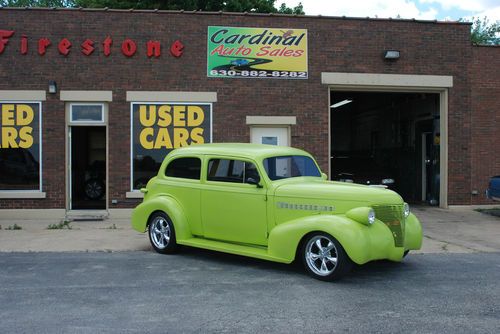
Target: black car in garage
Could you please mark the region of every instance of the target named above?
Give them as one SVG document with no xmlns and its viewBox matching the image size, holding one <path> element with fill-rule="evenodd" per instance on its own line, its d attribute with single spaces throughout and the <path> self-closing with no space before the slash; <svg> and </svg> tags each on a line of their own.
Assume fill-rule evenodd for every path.
<svg viewBox="0 0 500 334">
<path fill-rule="evenodd" d="M 332 180 L 344 182 L 348 182 L 369 185 L 383 186 L 394 189 L 395 181 L 394 175 L 386 168 L 376 161 L 374 157 L 367 155 L 354 155 L 350 154 L 334 153 L 331 158 L 331 162 Z"/>
</svg>

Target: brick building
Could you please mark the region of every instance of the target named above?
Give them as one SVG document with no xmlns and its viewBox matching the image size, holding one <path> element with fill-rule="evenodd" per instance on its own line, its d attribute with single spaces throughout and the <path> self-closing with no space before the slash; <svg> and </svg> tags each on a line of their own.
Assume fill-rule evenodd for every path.
<svg viewBox="0 0 500 334">
<path fill-rule="evenodd" d="M 406 20 L 340 18 L 258 14 L 72 9 L 4 9 L 0 10 L 0 105 L 2 109 L 0 153 L 0 210 L 6 215 L 38 215 L 43 208 L 49 215 L 64 216 L 67 212 L 86 210 L 118 213 L 120 208 L 132 208 L 141 199 L 139 189 L 155 171 L 162 157 L 174 146 L 205 142 L 260 142 L 300 147 L 312 153 L 332 180 L 354 171 L 348 162 L 357 161 L 385 173 L 384 180 L 393 179 L 391 186 L 410 202 L 437 204 L 442 206 L 492 204 L 483 196 L 489 177 L 500 173 L 499 143 L 500 47 L 472 47 L 469 35 L 470 25 L 461 23 Z"/>
</svg>

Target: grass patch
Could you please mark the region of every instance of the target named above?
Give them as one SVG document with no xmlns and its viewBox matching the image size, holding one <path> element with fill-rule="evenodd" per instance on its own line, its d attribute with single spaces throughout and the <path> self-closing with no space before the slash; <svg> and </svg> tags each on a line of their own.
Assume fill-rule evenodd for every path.
<svg viewBox="0 0 500 334">
<path fill-rule="evenodd" d="M 10 225 L 4 230 L 22 230 L 22 227 L 16 224 L 12 225 Z"/>
<path fill-rule="evenodd" d="M 48 225 L 47 229 L 51 230 L 60 229 L 72 229 L 72 226 L 70 225 L 70 221 L 64 221 L 58 224 L 52 224 Z"/>
<path fill-rule="evenodd" d="M 486 209 L 475 209 L 475 211 L 485 214 L 491 215 L 493 216 L 500 217 L 500 207 L 494 207 L 496 208 Z"/>
</svg>

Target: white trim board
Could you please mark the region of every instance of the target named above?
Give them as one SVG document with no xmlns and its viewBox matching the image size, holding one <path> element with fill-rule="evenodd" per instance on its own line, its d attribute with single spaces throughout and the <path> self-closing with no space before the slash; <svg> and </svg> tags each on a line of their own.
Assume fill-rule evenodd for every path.
<svg viewBox="0 0 500 334">
<path fill-rule="evenodd" d="M 0 100 L 17 101 L 45 101 L 46 99 L 46 91 L 40 90 L 0 90 Z"/>
<path fill-rule="evenodd" d="M 175 91 L 126 91 L 126 101 L 129 102 L 204 102 L 208 103 L 213 102 L 217 102 L 217 92 L 197 92 Z"/>
<path fill-rule="evenodd" d="M 112 102 L 113 100 L 112 95 L 112 91 L 76 91 L 60 90 L 60 101 L 85 102 Z"/>
<path fill-rule="evenodd" d="M 296 125 L 296 116 L 246 116 L 246 124 L 249 125 Z"/>
<path fill-rule="evenodd" d="M 448 88 L 453 87 L 453 76 L 422 75 L 385 74 L 346 73 L 335 72 L 321 72 L 321 80 L 322 84 L 332 85 L 353 86 L 369 86 L 392 87 L 419 88 L 423 87 L 428 88 Z"/>
</svg>

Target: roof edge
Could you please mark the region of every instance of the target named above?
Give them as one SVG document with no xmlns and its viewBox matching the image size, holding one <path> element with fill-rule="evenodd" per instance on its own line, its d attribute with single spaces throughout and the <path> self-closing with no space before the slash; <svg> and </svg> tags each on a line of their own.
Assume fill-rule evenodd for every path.
<svg viewBox="0 0 500 334">
<path fill-rule="evenodd" d="M 0 6 L 0 10 L 6 10 L 19 11 L 23 10 L 44 11 L 71 11 L 94 12 L 142 13 L 161 14 L 179 14 L 202 15 L 216 15 L 239 16 L 272 17 L 290 17 L 297 18 L 330 19 L 356 20 L 375 21 L 406 22 L 444 24 L 457 25 L 472 25 L 472 22 L 450 21 L 426 20 L 417 19 L 391 18 L 352 17 L 346 16 L 303 15 L 293 14 L 269 13 L 237 12 L 224 12 L 222 11 L 216 12 L 196 10 L 192 11 L 178 10 L 141 9 L 121 9 L 99 8 L 89 8 L 43 7 L 4 7 Z"/>
</svg>

